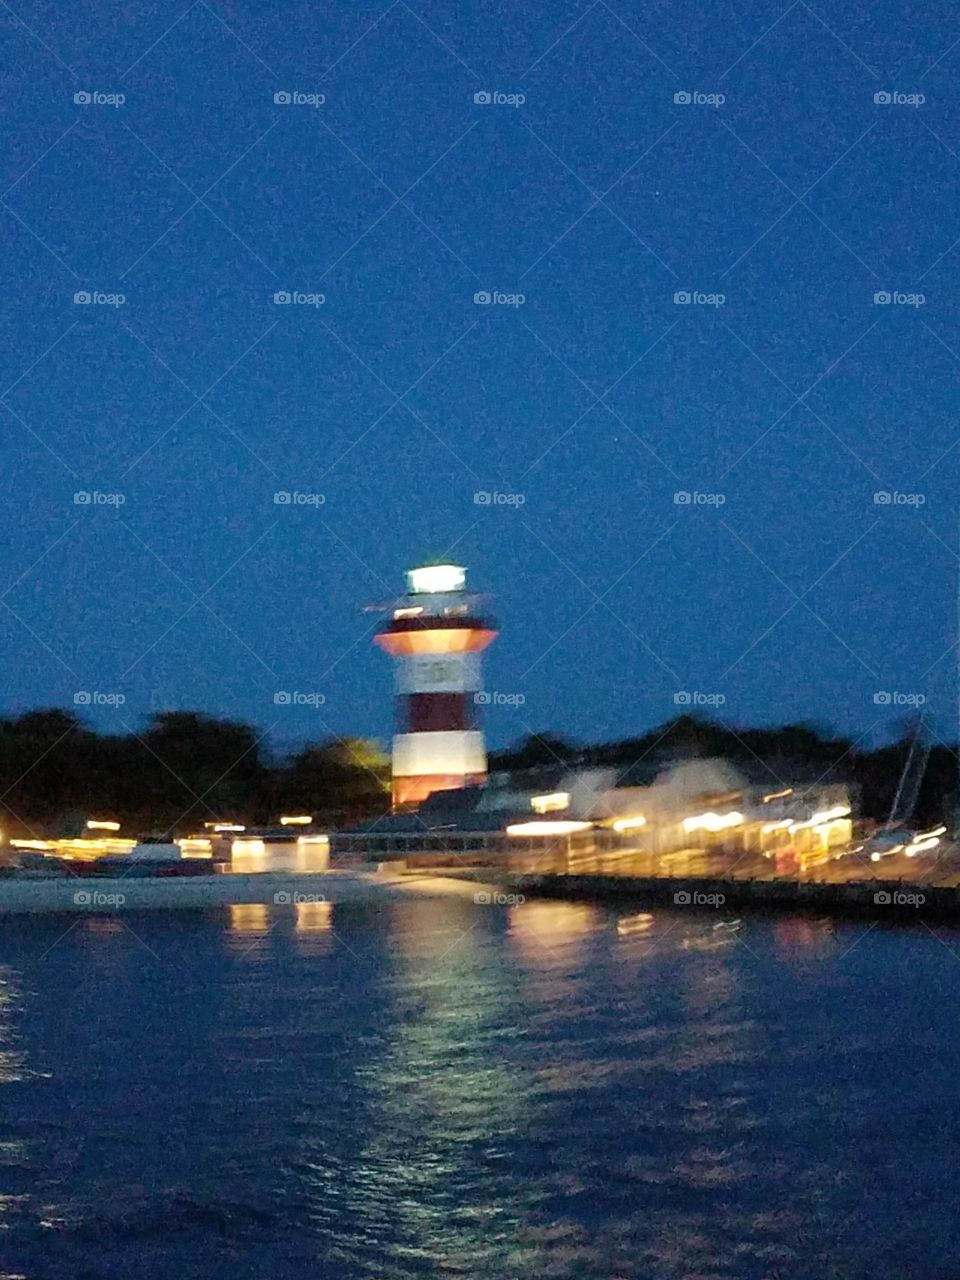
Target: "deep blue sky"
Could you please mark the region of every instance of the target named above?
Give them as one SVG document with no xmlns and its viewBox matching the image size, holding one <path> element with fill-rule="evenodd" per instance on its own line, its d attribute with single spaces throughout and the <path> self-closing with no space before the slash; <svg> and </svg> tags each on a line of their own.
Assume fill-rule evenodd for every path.
<svg viewBox="0 0 960 1280">
<path fill-rule="evenodd" d="M 503 633 L 488 655 L 487 689 L 526 698 L 491 710 L 486 723 L 495 746 L 542 727 L 584 739 L 632 735 L 675 714 L 677 691 L 722 694 L 731 724 L 813 719 L 877 740 L 900 712 L 874 702 L 877 691 L 925 695 L 944 736 L 953 732 L 960 316 L 957 309 L 960 11 L 944 2 L 837 0 L 827 8 L 782 0 L 561 3 L 185 4 L 17 1 L 1 13 L 3 226 L 0 467 L 5 478 L 0 631 L 3 708 L 73 703 L 77 690 L 125 696 L 123 708 L 90 709 L 90 722 L 123 731 L 156 707 L 187 706 L 248 719 L 282 739 L 337 732 L 388 735 L 392 676 L 361 606 L 390 596 L 410 563 L 449 551 L 494 598 Z M 323 693 L 323 708 L 274 706 L 276 690 Z M 325 294 L 323 307 L 274 305 L 276 290 Z M 522 307 L 474 305 L 477 290 L 525 294 Z M 676 290 L 725 294 L 723 306 L 674 304 Z M 879 290 L 925 294 L 923 306 L 873 304 Z M 74 304 L 78 290 L 125 294 L 123 306 Z M 324 106 L 274 104 L 279 90 L 326 95 Z M 75 504 L 75 491 L 124 495 L 123 507 Z M 74 104 L 76 91 L 126 95 L 123 106 Z M 526 95 L 523 106 L 473 103 L 479 90 Z M 323 505 L 275 505 L 277 490 L 324 495 Z M 674 104 L 678 90 L 726 96 L 722 106 Z M 874 104 L 878 91 L 926 95 L 922 106 Z M 677 506 L 677 491 L 724 495 L 723 505 Z M 923 495 L 923 505 L 876 505 L 875 491 Z M 477 491 L 523 495 L 523 505 L 477 505 Z"/>
</svg>

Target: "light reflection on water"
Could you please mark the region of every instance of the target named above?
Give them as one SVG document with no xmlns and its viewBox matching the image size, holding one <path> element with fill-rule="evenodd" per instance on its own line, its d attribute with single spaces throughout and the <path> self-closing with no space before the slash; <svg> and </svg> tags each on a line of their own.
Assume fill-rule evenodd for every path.
<svg viewBox="0 0 960 1280">
<path fill-rule="evenodd" d="M 43 917 L 7 921 L 0 939 L 0 1270 L 57 1280 L 80 1275 L 169 1280 L 188 1275 L 321 1275 L 332 1280 L 399 1277 L 710 1277 L 947 1275 L 960 1240 L 952 1209 L 957 1158 L 950 1136 L 960 1118 L 955 1001 L 957 959 L 928 934 L 840 927 L 823 922 L 732 920 L 665 912 L 612 912 L 589 904 L 525 902 L 509 908 L 413 898 L 378 908 L 307 902 L 213 912 L 127 915 L 123 923 Z"/>
</svg>

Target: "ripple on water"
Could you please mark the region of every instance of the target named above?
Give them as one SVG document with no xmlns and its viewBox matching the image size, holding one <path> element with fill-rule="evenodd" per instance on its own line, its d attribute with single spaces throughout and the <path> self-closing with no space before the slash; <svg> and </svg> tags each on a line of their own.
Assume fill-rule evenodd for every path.
<svg viewBox="0 0 960 1280">
<path fill-rule="evenodd" d="M 139 1280 L 179 1280 L 186 1275 L 321 1275 L 328 1280 L 382 1280 L 421 1276 L 503 1280 L 509 1276 L 749 1280 L 816 1275 L 949 1277 L 960 1242 L 950 1191 L 960 1171 L 954 1133 L 960 1130 L 953 956 L 933 939 L 753 921 L 723 927 L 657 912 L 610 912 L 588 905 L 529 903 L 502 912 L 457 901 L 409 901 L 386 910 L 336 908 L 304 918 L 266 908 L 138 918 L 128 928 L 64 931 L 61 921 L 14 923 L 0 937 L 0 1231 L 5 1266 L 34 1280 L 128 1280 L 134 1259 Z"/>
</svg>

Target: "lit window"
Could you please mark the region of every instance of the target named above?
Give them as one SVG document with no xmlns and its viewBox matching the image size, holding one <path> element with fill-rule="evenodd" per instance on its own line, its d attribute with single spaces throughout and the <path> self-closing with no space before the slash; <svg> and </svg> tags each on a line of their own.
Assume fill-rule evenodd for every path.
<svg viewBox="0 0 960 1280">
<path fill-rule="evenodd" d="M 539 814 L 568 809 L 570 802 L 570 794 L 565 792 L 557 792 L 548 794 L 530 797 L 531 808 Z"/>
</svg>

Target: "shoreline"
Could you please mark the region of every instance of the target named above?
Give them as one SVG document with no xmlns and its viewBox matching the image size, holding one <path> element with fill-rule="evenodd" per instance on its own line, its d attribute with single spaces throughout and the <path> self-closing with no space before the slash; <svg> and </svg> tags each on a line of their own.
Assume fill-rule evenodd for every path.
<svg viewBox="0 0 960 1280">
<path fill-rule="evenodd" d="M 940 887 L 912 881 L 870 880 L 841 883 L 776 880 L 733 880 L 703 877 L 682 878 L 613 876 L 598 874 L 494 874 L 492 868 L 484 868 L 485 876 L 506 892 L 542 897 L 655 906 L 715 916 L 732 908 L 762 914 L 801 914 L 917 924 L 930 920 L 960 924 L 960 887 Z M 451 878 L 466 878 L 465 873 L 452 872 Z"/>
<path fill-rule="evenodd" d="M 8 879 L 0 881 L 0 916 L 60 912 L 103 914 L 149 910 L 197 910 L 242 904 L 292 907 L 314 903 L 391 902 L 415 894 L 432 897 L 462 896 L 465 890 L 455 888 L 451 878 L 428 876 L 408 877 L 373 869 L 369 871 L 259 872 L 177 878 L 119 877 Z"/>
</svg>

